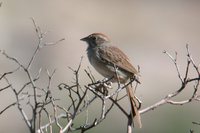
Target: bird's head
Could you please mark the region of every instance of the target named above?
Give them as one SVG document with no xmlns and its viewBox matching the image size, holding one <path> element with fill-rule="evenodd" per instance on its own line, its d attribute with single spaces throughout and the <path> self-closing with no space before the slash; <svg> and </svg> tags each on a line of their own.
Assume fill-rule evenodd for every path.
<svg viewBox="0 0 200 133">
<path fill-rule="evenodd" d="M 90 47 L 94 48 L 95 47 L 100 46 L 100 45 L 105 43 L 110 42 L 109 38 L 105 35 L 101 33 L 94 33 L 90 35 L 79 40 L 87 42 L 89 46 Z"/>
</svg>

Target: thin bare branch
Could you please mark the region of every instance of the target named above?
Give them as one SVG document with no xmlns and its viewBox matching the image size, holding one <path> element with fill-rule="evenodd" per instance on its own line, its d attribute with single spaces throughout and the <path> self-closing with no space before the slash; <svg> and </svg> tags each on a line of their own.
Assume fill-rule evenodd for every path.
<svg viewBox="0 0 200 133">
<path fill-rule="evenodd" d="M 8 109 L 13 106 L 17 104 L 16 102 L 15 102 L 11 104 L 6 107 L 1 111 L 0 112 L 0 116 L 2 114 Z"/>
</svg>

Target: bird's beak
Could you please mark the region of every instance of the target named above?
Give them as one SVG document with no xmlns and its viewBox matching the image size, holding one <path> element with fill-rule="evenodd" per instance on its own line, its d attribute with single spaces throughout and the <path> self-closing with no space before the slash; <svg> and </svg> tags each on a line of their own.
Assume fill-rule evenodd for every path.
<svg viewBox="0 0 200 133">
<path fill-rule="evenodd" d="M 84 37 L 84 38 L 79 39 L 82 41 L 87 41 L 88 39 L 88 37 Z"/>
</svg>

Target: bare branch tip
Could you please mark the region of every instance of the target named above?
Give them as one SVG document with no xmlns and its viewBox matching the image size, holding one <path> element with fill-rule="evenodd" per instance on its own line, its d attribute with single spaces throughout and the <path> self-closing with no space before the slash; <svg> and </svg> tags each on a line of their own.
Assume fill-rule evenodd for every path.
<svg viewBox="0 0 200 133">
<path fill-rule="evenodd" d="M 85 56 L 81 56 L 80 64 L 81 62 L 82 64 L 82 61 L 84 57 Z"/>
<path fill-rule="evenodd" d="M 40 74 L 42 70 L 42 66 L 39 70 L 39 74 Z"/>
<path fill-rule="evenodd" d="M 48 69 L 46 67 L 46 72 L 49 77 L 50 75 L 50 73 Z"/>
<path fill-rule="evenodd" d="M 36 24 L 35 19 L 32 17 L 30 17 L 31 20 L 35 27 L 37 27 Z"/>
<path fill-rule="evenodd" d="M 5 50 L 0 50 L 1 55 L 2 54 L 5 54 Z"/>
<path fill-rule="evenodd" d="M 62 38 L 58 41 L 63 41 L 67 39 L 64 38 Z"/>
<path fill-rule="evenodd" d="M 188 49 L 189 48 L 189 44 L 187 42 L 186 44 L 186 48 Z"/>
<path fill-rule="evenodd" d="M 137 67 L 139 74 L 140 72 L 140 68 L 141 68 L 139 64 Z"/>
</svg>

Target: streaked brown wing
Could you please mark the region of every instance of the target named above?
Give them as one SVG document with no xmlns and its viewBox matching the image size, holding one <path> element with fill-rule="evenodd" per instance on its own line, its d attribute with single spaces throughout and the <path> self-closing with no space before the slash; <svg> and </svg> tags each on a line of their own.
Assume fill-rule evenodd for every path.
<svg viewBox="0 0 200 133">
<path fill-rule="evenodd" d="M 100 59 L 101 57 L 102 59 L 107 61 L 113 64 L 114 64 L 121 69 L 122 69 L 131 73 L 135 74 L 139 73 L 137 71 L 130 62 L 127 56 L 118 48 L 114 46 L 110 46 L 106 47 L 100 47 L 98 52 L 99 52 Z"/>
</svg>

